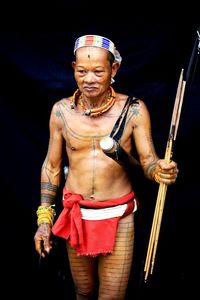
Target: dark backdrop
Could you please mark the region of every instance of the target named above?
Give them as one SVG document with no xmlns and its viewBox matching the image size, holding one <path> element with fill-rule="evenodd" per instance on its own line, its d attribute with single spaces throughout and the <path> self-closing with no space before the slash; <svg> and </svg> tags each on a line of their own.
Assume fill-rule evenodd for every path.
<svg viewBox="0 0 200 300">
<path fill-rule="evenodd" d="M 34 248 L 33 239 L 36 228 L 36 209 L 39 204 L 40 190 L 40 169 L 47 150 L 48 138 L 48 124 L 50 112 L 53 103 L 62 97 L 71 95 L 76 87 L 71 66 L 74 42 L 76 38 L 83 34 L 101 34 L 114 41 L 123 58 L 122 64 L 113 86 L 117 92 L 131 94 L 143 99 L 147 105 L 151 114 L 153 139 L 158 154 L 163 158 L 165 150 L 180 71 L 187 69 L 199 26 L 199 20 L 194 18 L 191 23 L 174 16 L 159 15 L 159 18 L 135 15 L 122 22 L 118 19 L 101 20 L 100 24 L 85 22 L 82 16 L 80 25 L 63 27 L 66 31 L 37 32 L 33 31 L 24 32 L 0 32 L 0 58 L 1 70 L 0 74 L 1 86 L 0 92 L 1 126 L 1 153 L 0 157 L 1 173 L 1 255 L 3 284 L 7 297 L 13 294 L 23 299 L 32 296 L 39 298 L 43 296 L 60 299 L 74 299 L 71 277 L 62 241 L 57 240 L 55 249 L 49 259 L 40 262 Z M 146 299 L 150 297 L 157 299 L 167 296 L 173 299 L 180 299 L 187 295 L 187 299 L 192 299 L 198 287 L 199 249 L 199 152 L 198 148 L 200 107 L 199 103 L 200 87 L 200 69 L 198 63 L 195 73 L 185 97 L 173 156 L 179 165 L 179 177 L 175 185 L 168 188 L 153 275 L 145 285 L 143 281 L 143 268 L 157 194 L 158 186 L 142 178 L 137 182 L 140 206 L 136 215 L 136 242 L 133 266 L 126 299 Z"/>
</svg>

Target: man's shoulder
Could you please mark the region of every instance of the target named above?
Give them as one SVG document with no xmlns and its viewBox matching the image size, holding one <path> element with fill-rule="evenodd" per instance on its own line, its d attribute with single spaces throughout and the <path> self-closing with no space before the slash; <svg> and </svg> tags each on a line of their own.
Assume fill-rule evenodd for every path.
<svg viewBox="0 0 200 300">
<path fill-rule="evenodd" d="M 144 102 L 144 100 L 136 95 L 128 94 L 116 93 L 116 98 L 118 101 L 124 103 L 122 102 L 126 103 L 124 102 L 129 101 L 132 103 L 132 102 L 134 103 L 138 101 L 139 102 Z"/>
<path fill-rule="evenodd" d="M 52 107 L 52 113 L 54 113 L 58 111 L 60 111 L 63 109 L 61 108 L 66 108 L 70 106 L 70 97 L 64 97 L 60 99 L 53 102 Z"/>
<path fill-rule="evenodd" d="M 60 105 L 63 105 L 70 104 L 71 96 L 67 96 L 69 97 L 64 97 L 59 99 L 55 101 L 54 100 L 53 107 Z"/>
</svg>

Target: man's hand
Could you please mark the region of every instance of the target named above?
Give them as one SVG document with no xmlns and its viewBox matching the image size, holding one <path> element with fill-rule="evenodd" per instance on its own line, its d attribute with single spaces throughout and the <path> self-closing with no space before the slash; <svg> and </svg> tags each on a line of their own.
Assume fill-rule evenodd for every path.
<svg viewBox="0 0 200 300">
<path fill-rule="evenodd" d="M 46 223 L 41 223 L 38 227 L 37 231 L 34 237 L 35 244 L 35 248 L 38 253 L 43 257 L 45 257 L 46 254 L 50 254 L 49 253 L 52 248 L 52 241 L 51 236 L 52 238 L 51 228 L 50 224 Z"/>
<path fill-rule="evenodd" d="M 164 159 L 161 159 L 157 161 L 157 164 L 154 173 L 153 177 L 154 179 L 157 183 L 161 183 L 161 182 L 166 184 L 169 185 L 173 184 L 176 181 L 178 174 L 179 171 L 177 167 L 177 163 L 173 161 L 169 162 L 171 163 L 166 163 Z"/>
</svg>

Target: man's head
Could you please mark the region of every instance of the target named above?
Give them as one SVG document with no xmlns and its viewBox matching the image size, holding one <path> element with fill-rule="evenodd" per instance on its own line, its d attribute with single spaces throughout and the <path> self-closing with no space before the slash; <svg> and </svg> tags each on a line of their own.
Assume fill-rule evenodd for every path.
<svg viewBox="0 0 200 300">
<path fill-rule="evenodd" d="M 75 43 L 74 49 L 75 59 L 72 63 L 72 67 L 74 68 L 74 76 L 80 91 L 85 94 L 86 97 L 91 97 L 95 98 L 106 93 L 110 86 L 114 82 L 114 78 L 120 66 L 121 61 L 121 57 L 119 53 L 116 49 L 114 43 L 108 39 L 104 37 L 95 35 L 86 35 L 78 38 Z"/>
</svg>

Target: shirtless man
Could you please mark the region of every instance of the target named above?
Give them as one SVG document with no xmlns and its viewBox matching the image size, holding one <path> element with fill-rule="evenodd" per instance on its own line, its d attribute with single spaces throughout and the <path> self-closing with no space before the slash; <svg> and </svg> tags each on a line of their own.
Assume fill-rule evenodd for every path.
<svg viewBox="0 0 200 300">
<path fill-rule="evenodd" d="M 50 118 L 50 135 L 48 151 L 41 170 L 41 203 L 37 211 L 37 220 L 38 228 L 34 237 L 36 251 L 43 257 L 50 252 L 53 246 L 52 235 L 56 235 L 65 239 L 77 300 L 86 299 L 93 299 L 95 288 L 98 288 L 98 300 L 125 299 L 132 261 L 134 242 L 134 212 L 137 208 L 137 199 L 129 176 L 124 166 L 108 156 L 100 146 L 103 139 L 109 136 L 129 96 L 115 92 L 111 85 L 121 63 L 121 57 L 113 42 L 105 37 L 93 35 L 88 35 L 76 39 L 74 50 L 75 60 L 72 64 L 78 88 L 71 97 L 62 99 L 54 104 Z M 158 158 L 153 145 L 149 112 L 143 100 L 138 99 L 132 102 L 129 107 L 123 132 L 119 142 L 125 151 L 130 154 L 134 141 L 141 166 L 146 177 L 151 180 L 169 185 L 175 183 L 178 172 L 177 164 L 173 161 L 168 164 L 162 159 Z M 63 191 L 63 210 L 55 221 L 55 210 L 53 205 L 60 184 L 63 168 L 63 157 L 66 153 L 69 162 L 65 185 Z M 67 152 L 63 154 L 63 146 Z"/>
</svg>

